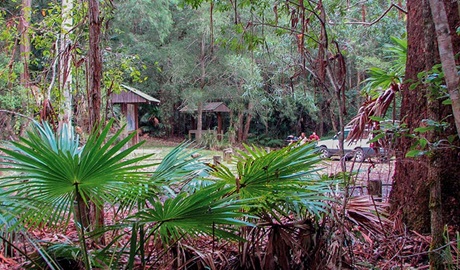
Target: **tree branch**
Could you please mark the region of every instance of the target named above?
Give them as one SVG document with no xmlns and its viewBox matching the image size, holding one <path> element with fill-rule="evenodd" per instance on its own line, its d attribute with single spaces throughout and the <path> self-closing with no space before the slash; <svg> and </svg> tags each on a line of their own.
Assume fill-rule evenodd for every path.
<svg viewBox="0 0 460 270">
<path fill-rule="evenodd" d="M 388 12 L 393 8 L 395 8 L 404 13 L 404 14 L 408 14 L 406 13 L 408 12 L 401 7 L 396 4 L 392 3 L 389 8 L 382 13 L 377 19 L 371 22 L 346 22 L 346 24 L 359 24 L 364 25 L 371 26 L 375 24 L 380 21 L 383 17 L 385 17 Z"/>
</svg>

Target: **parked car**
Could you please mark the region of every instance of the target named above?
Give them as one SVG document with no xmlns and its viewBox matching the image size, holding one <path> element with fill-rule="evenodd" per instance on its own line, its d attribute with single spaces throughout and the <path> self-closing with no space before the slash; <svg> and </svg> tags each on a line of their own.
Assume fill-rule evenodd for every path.
<svg viewBox="0 0 460 270">
<path fill-rule="evenodd" d="M 368 129 L 362 135 L 361 139 L 352 141 L 344 141 L 344 158 L 349 159 L 355 158 L 356 162 L 362 162 L 366 159 L 372 157 L 383 155 L 382 149 L 375 150 L 377 149 L 373 147 L 373 143 L 368 143 L 371 139 L 371 133 Z M 321 157 L 324 158 L 329 158 L 333 156 L 340 156 L 339 139 L 339 132 L 331 139 L 321 140 L 317 142 L 317 147 Z M 344 138 L 346 138 L 351 129 L 347 127 L 344 131 Z"/>
</svg>

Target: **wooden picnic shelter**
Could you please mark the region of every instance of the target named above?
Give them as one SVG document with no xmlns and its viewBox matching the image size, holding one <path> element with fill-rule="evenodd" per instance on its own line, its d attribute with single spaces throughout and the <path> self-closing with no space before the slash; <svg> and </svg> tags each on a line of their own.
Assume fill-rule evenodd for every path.
<svg viewBox="0 0 460 270">
<path fill-rule="evenodd" d="M 139 104 L 154 104 L 158 105 L 160 102 L 159 100 L 133 87 L 121 84 L 122 90 L 120 93 L 112 93 L 110 97 L 112 104 L 120 104 L 122 114 L 126 117 L 127 127 L 128 132 L 136 131 L 136 136 L 133 137 L 132 144 L 135 144 L 139 142 L 139 134 L 137 131 L 139 127 L 138 118 L 139 120 L 138 109 Z"/>
<path fill-rule="evenodd" d="M 222 136 L 223 134 L 223 122 L 222 113 L 230 113 L 230 109 L 226 106 L 224 102 L 209 102 L 204 104 L 202 112 L 205 113 L 215 113 L 217 117 L 217 132 L 218 136 Z M 194 109 L 189 108 L 188 106 L 185 106 L 178 111 L 186 113 L 192 112 L 196 112 L 197 110 L 196 108 Z M 198 131 L 196 128 L 196 124 L 194 123 L 193 125 L 195 129 L 192 129 L 188 131 L 189 139 L 191 139 L 191 135 L 194 134 L 196 135 Z M 207 131 L 206 130 L 202 130 L 202 133 Z"/>
</svg>

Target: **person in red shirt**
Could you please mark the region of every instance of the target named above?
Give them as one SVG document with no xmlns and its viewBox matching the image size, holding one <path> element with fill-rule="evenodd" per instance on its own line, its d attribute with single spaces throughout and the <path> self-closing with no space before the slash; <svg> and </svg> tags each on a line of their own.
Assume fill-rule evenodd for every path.
<svg viewBox="0 0 460 270">
<path fill-rule="evenodd" d="M 320 140 L 320 137 L 315 133 L 317 132 L 313 132 L 309 137 L 309 141 L 316 141 Z"/>
</svg>

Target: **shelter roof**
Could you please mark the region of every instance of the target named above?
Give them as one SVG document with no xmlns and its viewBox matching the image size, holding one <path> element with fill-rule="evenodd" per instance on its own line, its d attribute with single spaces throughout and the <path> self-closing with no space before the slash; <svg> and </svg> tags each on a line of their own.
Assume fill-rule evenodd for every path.
<svg viewBox="0 0 460 270">
<path fill-rule="evenodd" d="M 111 97 L 112 103 L 116 104 L 127 103 L 131 104 L 136 103 L 140 103 L 159 104 L 160 100 L 157 99 L 133 87 L 128 86 L 121 83 L 121 87 L 124 88 L 125 91 L 122 90 L 119 94 L 112 94 Z"/>
<path fill-rule="evenodd" d="M 226 106 L 224 102 L 208 102 L 210 103 L 205 103 L 203 107 L 203 112 L 230 112 L 230 109 Z M 183 112 L 188 112 L 197 111 L 197 108 L 189 108 L 189 106 L 185 106 L 178 111 Z"/>
</svg>

